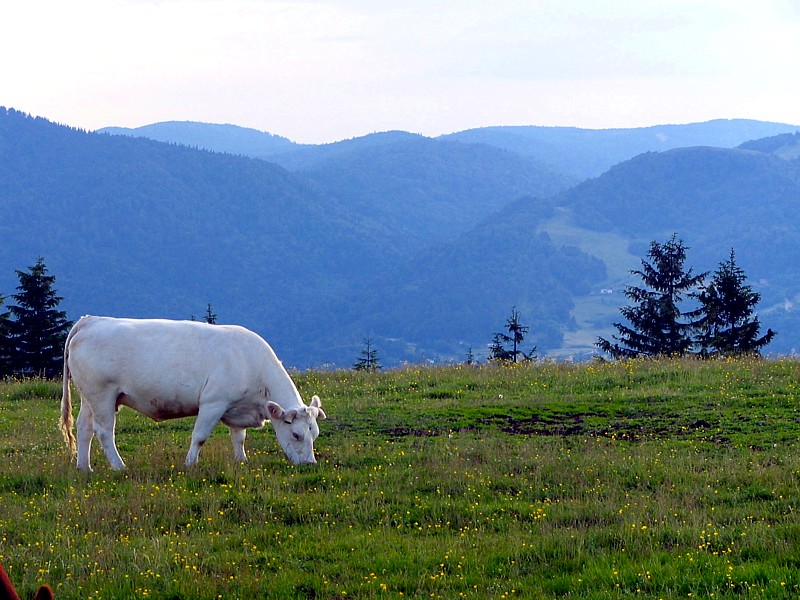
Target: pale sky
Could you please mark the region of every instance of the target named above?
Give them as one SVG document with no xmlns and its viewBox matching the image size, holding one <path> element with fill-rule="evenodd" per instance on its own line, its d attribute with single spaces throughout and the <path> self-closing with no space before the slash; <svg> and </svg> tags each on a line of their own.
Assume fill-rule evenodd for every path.
<svg viewBox="0 0 800 600">
<path fill-rule="evenodd" d="M 324 143 L 396 128 L 431 136 L 490 125 L 553 125 L 603 128 L 696 122 L 719 118 L 744 118 L 800 124 L 800 0 L 324 0 L 299 2 L 260 0 L 1 0 L 0 11 L 0 104 L 71 126 L 92 130 L 106 126 L 134 127 L 169 120 L 233 124 L 281 135 L 302 143 Z"/>
</svg>

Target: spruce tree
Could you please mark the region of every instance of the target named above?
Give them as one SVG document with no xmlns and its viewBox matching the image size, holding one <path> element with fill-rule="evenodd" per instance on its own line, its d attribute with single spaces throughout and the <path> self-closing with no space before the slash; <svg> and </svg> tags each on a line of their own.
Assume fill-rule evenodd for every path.
<svg viewBox="0 0 800 600">
<path fill-rule="evenodd" d="M 699 334 L 697 340 L 701 355 L 706 356 L 720 355 L 725 356 L 744 354 L 760 354 L 760 350 L 773 339 L 775 332 L 770 329 L 763 335 L 759 337 L 761 325 L 758 317 L 754 315 L 754 310 L 760 299 L 760 294 L 753 291 L 743 270 L 736 264 L 734 250 L 731 249 L 730 257 L 719 264 L 711 282 L 695 296 L 701 304 L 702 317 L 697 324 Z"/>
<path fill-rule="evenodd" d="M 13 320 L 9 321 L 11 366 L 14 374 L 25 376 L 55 377 L 62 369 L 64 344 L 71 325 L 64 312 L 56 309 L 63 298 L 57 296 L 53 286 L 56 276 L 49 275 L 42 257 L 26 272 L 16 270 L 21 285 L 17 286 L 18 293 L 12 296 L 17 305 L 9 307 Z"/>
<path fill-rule="evenodd" d="M 631 305 L 623 307 L 619 310 L 631 325 L 613 323 L 619 334 L 612 337 L 617 342 L 612 342 L 600 337 L 595 345 L 615 358 L 670 356 L 681 356 L 689 352 L 693 344 L 692 333 L 696 323 L 691 319 L 697 317 L 697 311 L 681 312 L 680 303 L 700 285 L 706 274 L 693 275 L 691 268 L 684 270 L 687 247 L 674 234 L 666 243 L 651 242 L 647 256 L 650 260 L 642 259 L 642 269 L 630 271 L 642 279 L 644 287 L 627 286 L 623 294 L 632 301 Z"/>
<path fill-rule="evenodd" d="M 465 364 L 468 365 L 472 365 L 476 363 L 476 358 L 472 347 L 470 346 L 467 351 L 466 355 L 465 356 Z"/>
<path fill-rule="evenodd" d="M 505 348 L 504 334 L 500 333 L 494 333 L 493 336 L 492 341 L 489 345 L 489 360 L 504 362 L 511 362 L 511 353 Z"/>
<path fill-rule="evenodd" d="M 378 356 L 378 351 L 372 344 L 372 340 L 369 338 L 364 338 L 364 346 L 360 354 L 352 368 L 357 371 L 363 371 L 374 372 L 382 368 Z"/>
<path fill-rule="evenodd" d="M 217 324 L 217 314 L 213 312 L 212 305 L 207 303 L 206 313 L 204 317 L 205 323 L 210 324 Z"/>
<path fill-rule="evenodd" d="M 492 341 L 489 347 L 489 359 L 492 360 L 517 363 L 521 354 L 523 360 L 532 360 L 537 347 L 535 345 L 529 354 L 521 350 L 521 345 L 529 331 L 529 327 L 521 324 L 520 314 L 516 307 L 512 307 L 511 315 L 507 318 L 505 330 L 509 333 L 494 333 Z M 506 348 L 507 344 L 511 344 L 511 349 Z"/>
</svg>

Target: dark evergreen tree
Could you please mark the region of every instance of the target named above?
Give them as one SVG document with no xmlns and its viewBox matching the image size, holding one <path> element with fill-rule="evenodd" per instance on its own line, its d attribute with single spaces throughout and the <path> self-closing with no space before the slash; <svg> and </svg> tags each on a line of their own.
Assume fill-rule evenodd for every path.
<svg viewBox="0 0 800 600">
<path fill-rule="evenodd" d="M 204 317 L 204 321 L 209 324 L 217 324 L 217 315 L 213 311 L 210 302 L 207 306 L 206 313 Z"/>
<path fill-rule="evenodd" d="M 12 372 L 12 368 L 10 360 L 9 320 L 10 312 L 4 311 L 3 307 L 5 302 L 5 297 L 0 294 L 0 379 L 9 376 Z"/>
<path fill-rule="evenodd" d="M 21 285 L 17 286 L 18 293 L 12 296 L 16 304 L 9 307 L 13 318 L 8 324 L 12 372 L 16 375 L 54 377 L 62 370 L 64 343 L 72 323 L 66 319 L 66 313 L 57 309 L 62 299 L 53 288 L 55 276 L 49 275 L 42 257 L 26 272 L 16 270 Z"/>
<path fill-rule="evenodd" d="M 374 372 L 382 368 L 379 361 L 377 349 L 372 346 L 372 340 L 369 338 L 364 338 L 364 346 L 359 356 L 353 365 L 353 369 L 357 371 L 363 371 Z"/>
<path fill-rule="evenodd" d="M 494 333 L 492 341 L 489 345 L 489 360 L 504 362 L 511 362 L 511 353 L 506 349 L 504 339 L 504 334 L 500 333 Z"/>
<path fill-rule="evenodd" d="M 521 349 L 522 342 L 529 331 L 529 327 L 521 324 L 520 317 L 520 313 L 513 307 L 511 313 L 506 322 L 506 330 L 509 333 L 494 333 L 492 341 L 489 346 L 489 359 L 517 363 L 521 355 L 523 360 L 531 360 L 536 350 L 535 345 L 529 354 L 524 353 Z M 512 345 L 510 349 L 506 348 L 508 344 Z"/>
<path fill-rule="evenodd" d="M 754 310 L 760 299 L 760 294 L 753 291 L 743 270 L 736 264 L 734 250 L 731 249 L 730 257 L 719 265 L 710 283 L 694 296 L 700 301 L 702 317 L 697 324 L 698 335 L 697 342 L 702 356 L 752 354 L 760 354 L 760 350 L 773 339 L 775 332 L 769 328 L 764 335 L 759 337 L 761 325 L 758 317 L 754 315 Z"/>
<path fill-rule="evenodd" d="M 684 298 L 690 296 L 702 282 L 706 274 L 693 275 L 691 268 L 684 270 L 687 248 L 674 234 L 666 243 L 651 242 L 647 257 L 651 260 L 642 259 L 642 270 L 634 270 L 630 273 L 640 276 L 645 287 L 626 286 L 624 295 L 634 303 L 619 310 L 631 325 L 613 323 L 619 334 L 612 337 L 617 342 L 612 342 L 600 337 L 595 345 L 615 358 L 670 356 L 681 356 L 690 351 L 693 345 L 692 335 L 699 311 L 681 311 L 680 304 Z"/>
<path fill-rule="evenodd" d="M 472 346 L 470 346 L 467 351 L 466 355 L 465 356 L 465 364 L 468 365 L 472 365 L 476 363 L 476 359 Z"/>
</svg>

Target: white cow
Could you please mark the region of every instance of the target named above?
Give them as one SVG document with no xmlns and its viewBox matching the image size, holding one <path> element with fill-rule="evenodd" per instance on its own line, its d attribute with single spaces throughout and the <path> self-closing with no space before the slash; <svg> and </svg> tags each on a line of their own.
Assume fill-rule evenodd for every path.
<svg viewBox="0 0 800 600">
<path fill-rule="evenodd" d="M 315 464 L 313 444 L 319 433 L 317 420 L 326 418 L 318 397 L 314 396 L 308 406 L 304 404 L 293 382 L 269 345 L 256 334 L 242 327 L 155 319 L 125 319 L 85 316 L 74 325 L 67 338 L 64 351 L 63 390 L 60 426 L 70 451 L 76 455 L 69 377 L 82 397 L 77 422 L 77 467 L 90 472 L 90 448 L 93 437 L 97 436 L 113 469 L 126 468 L 115 444 L 115 412 L 123 404 L 157 421 L 196 415 L 190 448 L 185 461 L 186 466 L 196 464 L 201 447 L 220 420 L 229 427 L 235 459 L 246 461 L 244 446 L 246 428 L 263 426 L 270 419 L 283 451 L 293 464 Z"/>
</svg>

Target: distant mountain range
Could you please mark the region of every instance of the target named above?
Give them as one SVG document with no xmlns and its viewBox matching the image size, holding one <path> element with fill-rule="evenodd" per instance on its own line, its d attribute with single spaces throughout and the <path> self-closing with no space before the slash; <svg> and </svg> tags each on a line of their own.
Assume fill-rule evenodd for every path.
<svg viewBox="0 0 800 600">
<path fill-rule="evenodd" d="M 222 322 L 238 322 L 263 334 L 289 366 L 352 365 L 366 337 L 372 337 L 385 365 L 428 360 L 462 360 L 469 348 L 480 357 L 514 305 L 520 310 L 540 355 L 585 357 L 598 335 L 608 336 L 623 299 L 621 291 L 652 240 L 664 240 L 676 231 L 690 248 L 688 262 L 698 271 L 713 270 L 734 246 L 738 260 L 763 298 L 760 306 L 763 324 L 780 332 L 768 351 L 788 352 L 800 345 L 800 326 L 794 306 L 800 298 L 799 268 L 800 127 L 752 121 L 724 121 L 623 130 L 523 127 L 483 128 L 433 139 L 404 132 L 387 132 L 325 145 L 298 145 L 282 137 L 230 125 L 161 123 L 134 130 L 81 131 L 0 108 L 0 294 L 11 295 L 18 283 L 14 273 L 44 256 L 71 319 L 84 313 L 177 318 L 200 317 L 210 302 Z"/>
<path fill-rule="evenodd" d="M 436 139 L 489 146 L 534 159 L 576 180 L 598 176 L 612 166 L 647 151 L 658 152 L 681 147 L 702 146 L 733 148 L 745 142 L 794 132 L 798 126 L 741 119 L 731 120 L 719 119 L 702 123 L 667 125 L 627 129 L 585 129 L 570 127 L 510 126 L 473 129 L 442 136 Z M 124 128 L 104 128 L 98 132 L 146 138 L 220 152 L 238 154 L 268 160 L 293 171 L 313 169 L 318 164 L 354 151 L 425 138 L 419 135 L 400 131 L 384 132 L 323 145 L 301 145 L 279 136 L 231 125 L 217 125 L 192 122 L 165 122 L 132 129 Z"/>
</svg>

